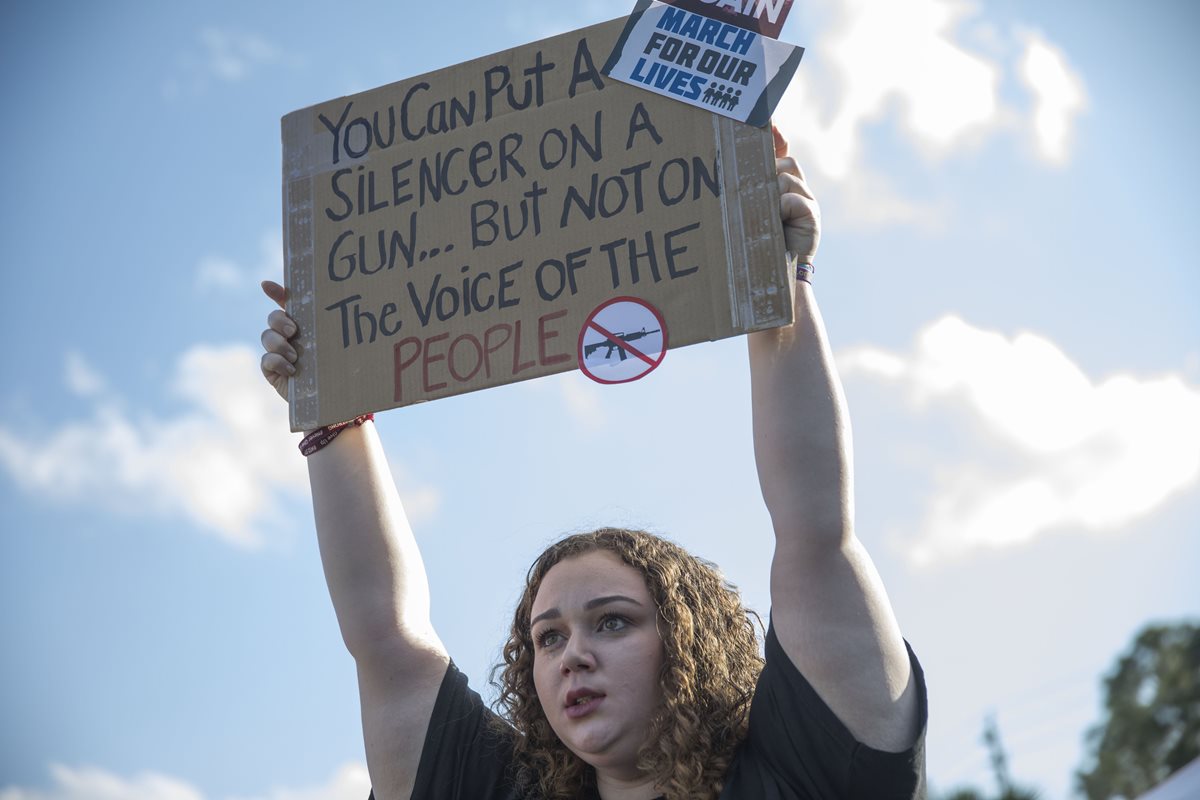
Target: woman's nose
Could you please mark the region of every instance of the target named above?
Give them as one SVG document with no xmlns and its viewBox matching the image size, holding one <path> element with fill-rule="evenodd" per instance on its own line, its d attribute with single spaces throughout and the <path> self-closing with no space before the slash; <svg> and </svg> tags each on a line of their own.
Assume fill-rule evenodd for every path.
<svg viewBox="0 0 1200 800">
<path fill-rule="evenodd" d="M 562 652 L 561 671 L 565 674 L 572 672 L 589 671 L 595 668 L 595 657 L 585 636 L 576 635 L 569 638 Z"/>
</svg>

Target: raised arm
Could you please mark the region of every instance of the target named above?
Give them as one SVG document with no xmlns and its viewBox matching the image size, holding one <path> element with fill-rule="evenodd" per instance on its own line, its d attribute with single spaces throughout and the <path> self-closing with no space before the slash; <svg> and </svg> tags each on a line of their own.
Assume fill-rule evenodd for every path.
<svg viewBox="0 0 1200 800">
<path fill-rule="evenodd" d="M 380 800 L 409 799 L 434 702 L 449 659 L 431 624 L 428 582 L 419 549 L 405 515 L 374 425 L 347 428 L 333 442 L 307 459 L 322 565 L 344 642 L 356 662 L 368 766 L 376 798 Z M 297 355 L 289 340 L 296 332 L 295 324 L 282 310 L 272 311 L 263 335 L 263 375 L 284 397 Z M 287 292 L 279 284 L 265 282 L 264 292 L 283 307 Z"/>
<path fill-rule="evenodd" d="M 763 495 L 772 519 L 777 542 L 771 568 L 772 619 L 782 648 L 858 741 L 877 749 L 901 752 L 912 744 L 918 731 L 917 692 L 906 648 L 880 578 L 854 530 L 850 424 L 841 387 L 811 284 L 797 281 L 794 325 L 749 336 L 755 455 Z M 811 263 L 819 244 L 820 218 L 818 206 L 796 162 L 787 156 L 787 142 L 776 130 L 776 147 L 782 197 L 781 209 L 788 248 L 801 262 Z"/>
</svg>

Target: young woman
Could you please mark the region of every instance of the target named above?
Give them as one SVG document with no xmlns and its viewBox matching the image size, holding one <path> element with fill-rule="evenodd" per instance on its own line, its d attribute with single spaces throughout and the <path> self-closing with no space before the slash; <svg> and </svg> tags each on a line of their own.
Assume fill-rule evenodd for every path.
<svg viewBox="0 0 1200 800">
<path fill-rule="evenodd" d="M 504 651 L 499 702 L 502 717 L 488 711 L 453 664 L 430 622 L 427 576 L 372 424 L 349 428 L 308 460 L 322 563 L 345 643 L 356 662 L 369 771 L 378 800 L 550 800 L 598 797 L 602 800 L 886 800 L 924 797 L 925 693 L 920 668 L 903 640 L 878 574 L 854 532 L 849 420 L 809 278 L 821 231 L 818 206 L 779 131 L 774 132 L 787 248 L 798 260 L 794 325 L 749 336 L 755 458 L 776 538 L 771 571 L 771 617 L 761 657 L 750 612 L 714 568 L 669 541 L 638 531 L 606 529 L 567 538 L 545 551 L 531 567 Z M 289 341 L 297 326 L 277 309 L 263 334 L 262 373 L 283 396 L 297 355 Z M 282 307 L 285 289 L 268 281 L 263 290 Z"/>
</svg>

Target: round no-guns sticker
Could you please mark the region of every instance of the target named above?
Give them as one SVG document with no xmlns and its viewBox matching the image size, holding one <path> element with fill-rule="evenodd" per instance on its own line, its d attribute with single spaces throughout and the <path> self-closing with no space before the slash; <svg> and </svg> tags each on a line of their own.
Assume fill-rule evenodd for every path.
<svg viewBox="0 0 1200 800">
<path fill-rule="evenodd" d="M 580 333 L 578 348 L 579 368 L 592 380 L 605 384 L 615 384 L 633 381 L 643 377 L 656 368 L 663 360 L 667 346 L 667 327 L 660 312 L 647 302 L 633 297 L 618 297 L 605 302 L 589 315 Z"/>
</svg>

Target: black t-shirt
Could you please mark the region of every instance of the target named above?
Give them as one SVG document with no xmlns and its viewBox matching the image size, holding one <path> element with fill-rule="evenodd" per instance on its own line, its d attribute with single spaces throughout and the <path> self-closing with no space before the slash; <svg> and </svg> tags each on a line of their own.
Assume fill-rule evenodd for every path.
<svg viewBox="0 0 1200 800">
<path fill-rule="evenodd" d="M 719 800 L 919 800 L 925 797 L 924 733 L 927 714 L 924 675 L 914 654 L 909 650 L 913 672 L 918 684 L 921 732 L 913 748 L 901 753 L 882 753 L 858 742 L 816 693 L 784 652 L 771 625 L 765 642 L 765 664 L 752 701 L 748 736 L 736 753 Z M 529 800 L 512 785 L 508 772 L 512 757 L 512 745 L 489 724 L 494 715 L 468 685 L 467 677 L 451 664 L 441 685 L 421 755 L 412 800 Z"/>
</svg>

